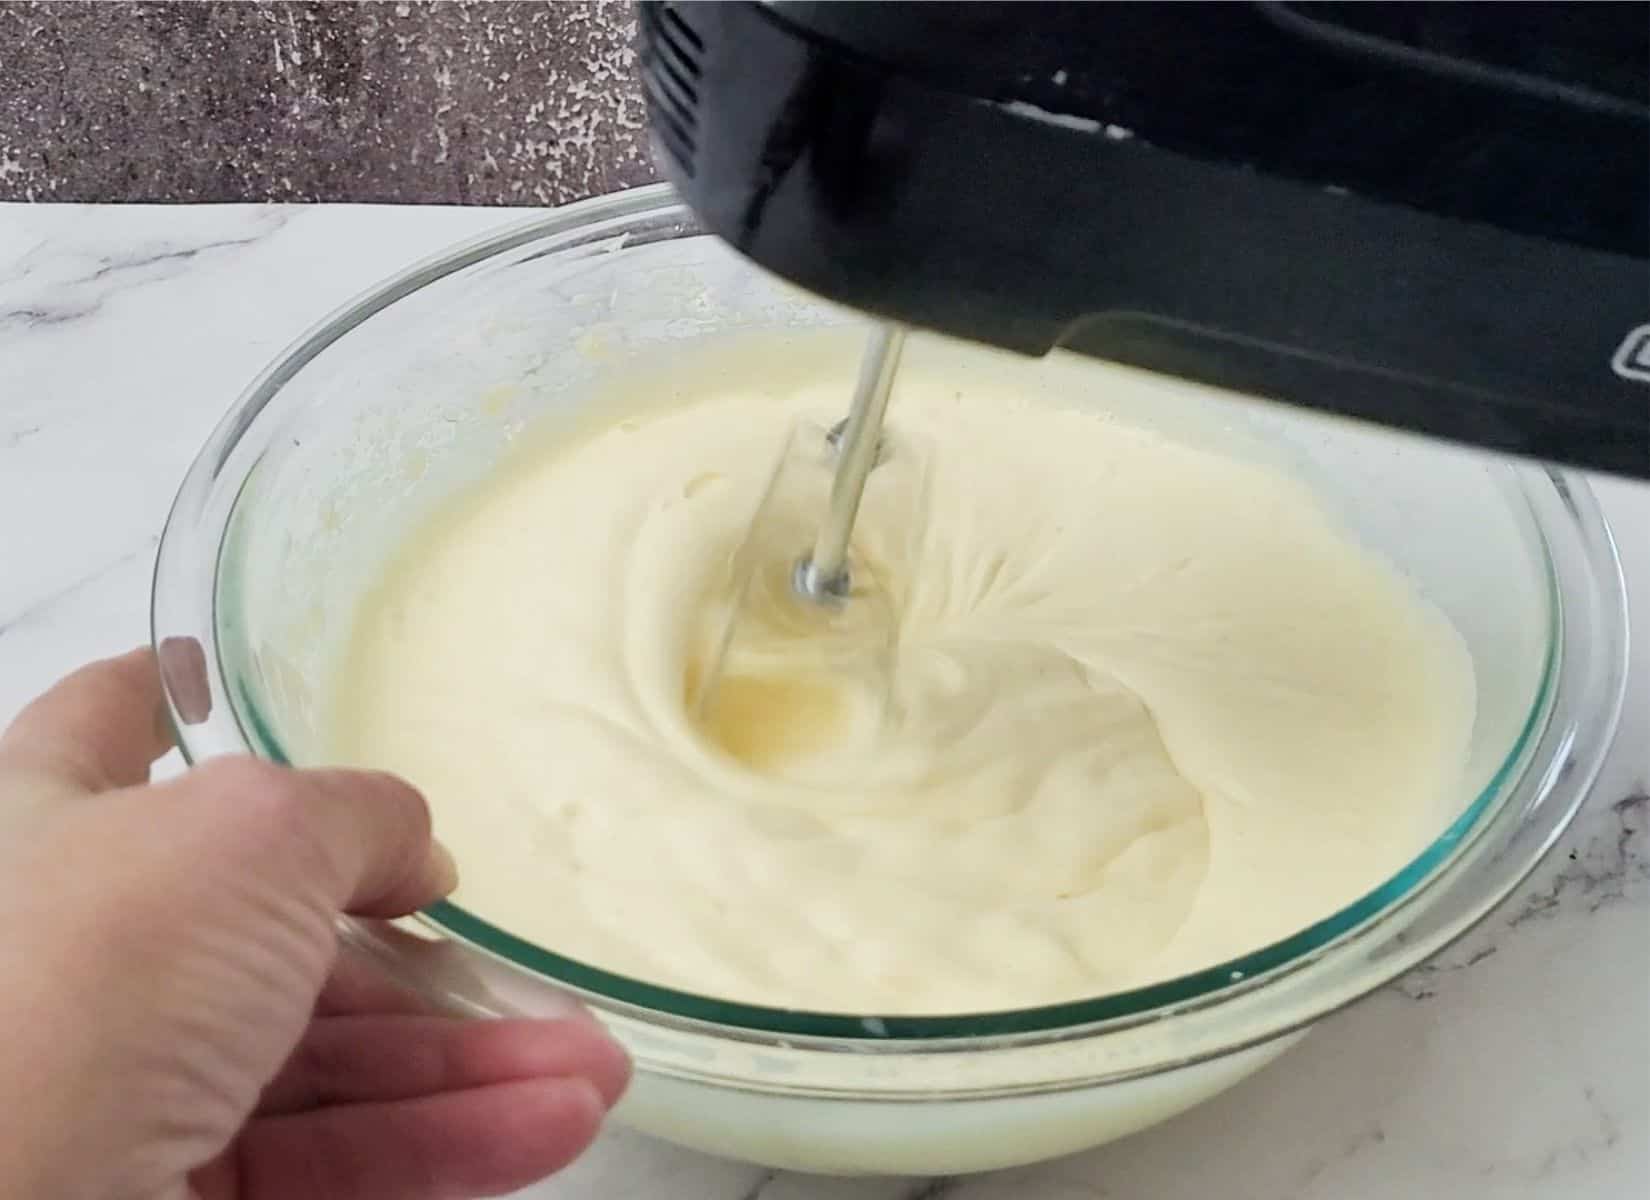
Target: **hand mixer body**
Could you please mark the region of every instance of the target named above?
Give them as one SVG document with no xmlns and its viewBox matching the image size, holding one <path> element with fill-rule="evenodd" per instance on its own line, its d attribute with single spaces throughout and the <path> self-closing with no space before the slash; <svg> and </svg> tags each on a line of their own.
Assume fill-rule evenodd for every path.
<svg viewBox="0 0 1650 1200">
<path fill-rule="evenodd" d="M 761 265 L 819 294 L 884 318 L 1034 355 L 1059 347 L 1249 393 L 1520 454 L 1650 478 L 1650 30 L 1640 5 L 1352 4 L 647 3 L 641 6 L 644 78 L 666 171 L 705 226 Z"/>
</svg>

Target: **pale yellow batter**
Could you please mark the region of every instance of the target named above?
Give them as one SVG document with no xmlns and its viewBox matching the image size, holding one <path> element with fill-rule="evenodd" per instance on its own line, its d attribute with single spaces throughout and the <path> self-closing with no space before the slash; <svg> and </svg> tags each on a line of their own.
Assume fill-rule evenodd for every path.
<svg viewBox="0 0 1650 1200">
<path fill-rule="evenodd" d="M 401 771 L 425 790 L 464 875 L 457 902 L 496 924 L 568 956 L 659 984 L 762 1004 L 881 1014 L 985 1010 L 1090 997 L 1225 961 L 1328 916 L 1397 870 L 1441 828 L 1462 768 L 1474 708 L 1471 665 L 1456 633 L 1390 566 L 1361 549 L 1286 475 L 1107 419 L 1108 397 L 1132 386 L 1126 371 L 1091 372 L 1063 406 L 1018 391 L 1013 371 L 914 347 L 894 393 L 884 462 L 872 476 L 852 560 L 865 595 L 833 619 L 796 612 L 782 582 L 817 521 L 825 483 L 819 430 L 839 417 L 854 369 L 844 342 L 839 363 L 781 345 L 750 346 L 603 401 L 613 423 L 554 436 L 411 540 L 362 609 L 338 689 L 336 758 Z M 737 571 L 756 570 L 725 676 L 707 698 L 730 589 L 730 565 L 784 445 L 792 446 Z"/>
</svg>

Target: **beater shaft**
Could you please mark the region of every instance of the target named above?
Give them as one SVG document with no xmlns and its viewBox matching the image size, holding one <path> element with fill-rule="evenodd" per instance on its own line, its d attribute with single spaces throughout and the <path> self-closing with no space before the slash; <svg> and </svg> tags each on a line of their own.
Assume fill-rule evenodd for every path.
<svg viewBox="0 0 1650 1200">
<path fill-rule="evenodd" d="M 806 599 L 819 603 L 839 603 L 848 596 L 852 584 L 846 560 L 849 543 L 868 477 L 876 464 L 885 414 L 906 336 L 904 328 L 886 323 L 873 329 L 868 341 L 847 422 L 838 446 L 838 461 L 832 481 L 828 509 L 811 553 L 798 562 L 793 576 L 797 592 Z"/>
</svg>

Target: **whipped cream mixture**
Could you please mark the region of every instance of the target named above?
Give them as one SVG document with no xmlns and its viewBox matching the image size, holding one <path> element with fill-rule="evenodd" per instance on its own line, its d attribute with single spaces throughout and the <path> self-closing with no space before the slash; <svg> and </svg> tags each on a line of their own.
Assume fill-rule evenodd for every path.
<svg viewBox="0 0 1650 1200">
<path fill-rule="evenodd" d="M 822 430 L 840 417 L 855 370 L 851 342 L 825 354 L 801 336 L 748 343 L 619 388 L 596 406 L 606 423 L 554 431 L 408 541 L 362 606 L 337 687 L 335 759 L 398 771 L 423 788 L 463 875 L 455 901 L 486 920 L 564 955 L 657 984 L 759 1004 L 860 1013 L 954 1013 L 1072 1001 L 1216 965 L 1326 918 L 1400 869 L 1450 817 L 1475 710 L 1471 666 L 1459 636 L 1392 566 L 1356 545 L 1303 486 L 1280 471 L 1132 425 L 1108 412 L 1142 377 L 1087 363 L 1022 384 L 1027 367 L 925 339 L 908 351 L 852 548 L 857 596 L 838 614 L 798 609 L 784 582 L 821 516 L 829 466 Z M 745 599 L 722 658 L 734 595 Z"/>
</svg>

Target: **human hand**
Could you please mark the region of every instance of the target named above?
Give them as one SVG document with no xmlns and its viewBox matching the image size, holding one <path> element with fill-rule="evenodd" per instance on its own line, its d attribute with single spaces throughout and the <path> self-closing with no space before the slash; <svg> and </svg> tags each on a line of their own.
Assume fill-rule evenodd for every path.
<svg viewBox="0 0 1650 1200">
<path fill-rule="evenodd" d="M 0 739 L 0 1179 L 0 1195 L 68 1200 L 460 1200 L 512 1191 L 562 1167 L 584 1149 L 629 1079 L 625 1056 L 592 1019 L 477 1022 L 430 1014 L 410 995 L 337 951 L 337 914 L 402 916 L 452 890 L 452 862 L 431 838 L 427 808 L 415 790 L 388 776 L 361 772 L 288 770 L 246 759 L 213 761 L 167 783 L 148 784 L 150 764 L 172 746 L 153 656 L 144 650 L 81 669 L 32 704 Z"/>
</svg>

